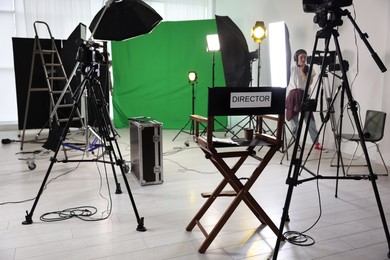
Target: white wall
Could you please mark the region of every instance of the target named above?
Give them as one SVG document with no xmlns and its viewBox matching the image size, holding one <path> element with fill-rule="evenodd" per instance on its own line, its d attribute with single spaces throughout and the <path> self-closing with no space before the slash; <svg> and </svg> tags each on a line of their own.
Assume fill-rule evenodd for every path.
<svg viewBox="0 0 390 260">
<path fill-rule="evenodd" d="M 258 48 L 250 36 L 250 30 L 257 21 L 265 21 L 266 25 L 272 22 L 285 21 L 289 29 L 292 54 L 299 48 L 306 49 L 310 54 L 313 48 L 316 32 L 320 29 L 313 21 L 314 13 L 304 13 L 301 0 L 246 0 L 242 1 L 230 0 L 216 0 L 216 15 L 228 15 L 238 26 L 246 37 L 250 52 Z M 390 79 L 389 72 L 381 73 L 362 40 L 356 35 L 357 48 L 355 42 L 354 27 L 347 17 L 343 17 L 344 24 L 339 29 L 340 34 L 339 41 L 344 59 L 349 60 L 350 66 L 348 77 L 354 99 L 359 102 L 363 121 L 366 109 L 373 109 L 385 111 L 390 117 L 390 105 L 387 100 L 390 96 Z M 368 41 L 390 71 L 390 2 L 386 0 L 374 0 L 370 1 L 360 0 L 353 0 L 356 12 L 356 21 L 361 30 L 369 35 Z M 269 66 L 269 48 L 267 39 L 262 42 L 261 49 L 261 85 L 271 85 Z M 390 134 L 385 135 L 380 146 L 386 162 L 390 160 Z M 333 147 L 333 136 L 327 132 L 326 146 Z M 370 148 L 372 158 L 377 160 L 375 149 Z M 389 116 L 386 134 L 390 132 L 390 118 Z M 253 78 L 257 79 L 256 70 L 253 70 Z M 354 15 L 352 6 L 346 8 Z M 355 81 L 353 80 L 357 72 L 357 64 L 359 73 Z M 345 121 L 345 129 L 351 129 Z M 345 146 L 349 152 L 352 147 Z M 359 62 L 357 63 L 357 54 Z M 316 124 L 319 125 L 319 119 Z"/>
</svg>

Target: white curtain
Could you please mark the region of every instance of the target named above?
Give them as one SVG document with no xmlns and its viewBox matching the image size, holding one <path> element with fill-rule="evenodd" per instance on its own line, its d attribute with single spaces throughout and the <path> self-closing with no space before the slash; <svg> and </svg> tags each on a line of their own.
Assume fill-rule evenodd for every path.
<svg viewBox="0 0 390 260">
<path fill-rule="evenodd" d="M 212 9 L 214 0 L 144 0 L 152 7 L 163 17 L 163 21 L 176 21 L 191 20 L 195 20 L 212 19 Z"/>
<path fill-rule="evenodd" d="M 46 22 L 49 26 L 53 36 L 58 39 L 66 39 L 76 26 L 81 22 L 88 26 L 97 12 L 103 7 L 106 0 L 23 0 L 26 33 L 26 37 L 35 37 L 33 23 L 38 20 Z M 164 21 L 196 20 L 207 19 L 212 19 L 212 14 L 213 0 L 144 0 L 162 16 Z M 38 31 L 39 35 L 47 36 L 44 31 Z"/>
<path fill-rule="evenodd" d="M 25 19 L 26 37 L 34 37 L 35 35 L 33 24 L 37 20 L 46 22 L 49 26 L 54 38 L 59 39 L 66 39 L 73 30 L 80 22 L 84 24 L 88 27 L 94 16 L 103 6 L 104 2 L 101 0 L 24 0 L 24 11 Z M 39 36 L 49 36 L 44 32 L 47 30 L 41 31 L 38 29 Z"/>
</svg>

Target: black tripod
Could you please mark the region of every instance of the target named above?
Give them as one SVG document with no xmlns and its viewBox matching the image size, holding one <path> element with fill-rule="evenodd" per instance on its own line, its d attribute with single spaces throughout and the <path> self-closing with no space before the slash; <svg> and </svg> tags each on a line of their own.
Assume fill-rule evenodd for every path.
<svg viewBox="0 0 390 260">
<path fill-rule="evenodd" d="M 172 141 L 174 141 L 180 134 L 180 133 L 184 132 L 189 134 L 190 135 L 194 135 L 194 121 L 190 119 L 187 122 L 181 129 L 178 133 L 173 139 Z M 195 86 L 195 82 L 191 82 L 192 90 L 192 115 L 196 114 L 195 113 L 195 90 L 194 92 Z M 189 132 L 185 131 L 185 129 L 190 122 L 191 124 L 190 130 Z"/>
<path fill-rule="evenodd" d="M 349 177 L 345 176 L 323 176 L 312 173 L 313 177 L 299 180 L 300 171 L 305 167 L 302 164 L 307 134 L 308 134 L 310 115 L 301 139 L 301 137 L 304 119 L 306 115 L 312 113 L 316 108 L 320 90 L 319 86 L 314 99 L 307 98 L 313 67 L 313 60 L 310 64 L 308 75 L 308 79 L 304 93 L 304 99 L 302 103 L 299 124 L 287 179 L 288 188 L 277 239 L 273 255 L 273 259 L 277 259 L 277 257 L 281 241 L 284 237 L 283 231 L 286 221 L 290 220 L 288 215 L 294 187 L 308 181 L 320 179 L 347 179 L 356 180 L 367 179 L 371 182 L 387 241 L 389 250 L 390 250 L 390 235 L 376 182 L 377 176 L 373 172 L 363 134 L 357 111 L 357 103 L 353 98 L 346 74 L 338 40 L 339 35 L 337 31 L 334 27 L 342 25 L 341 16 L 347 16 L 368 48 L 377 64 L 382 72 L 386 71 L 385 67 L 366 39 L 368 36 L 362 33 L 348 11 L 340 8 L 334 8 L 318 14 L 324 16 L 316 17 L 322 29 L 317 32 L 313 52 L 314 57 L 319 39 L 324 39 L 324 57 L 326 57 L 329 51 L 329 45 L 333 36 L 336 52 L 342 75 L 342 83 L 341 87 L 346 95 L 360 139 L 361 145 L 368 168 L 368 177 L 360 176 Z M 325 75 L 325 67 L 326 69 L 325 59 L 323 59 L 318 82 L 321 84 L 323 75 Z M 328 111 L 319 131 L 321 131 L 324 125 L 329 118 L 331 111 Z M 390 258 L 390 252 L 386 255 Z M 300 145 L 300 151 L 297 150 Z M 332 103 L 329 107 L 333 107 Z"/>
<path fill-rule="evenodd" d="M 47 171 L 32 207 L 25 217 L 23 224 L 33 224 L 32 217 L 38 202 L 47 182 L 48 178 L 55 163 L 60 162 L 66 163 L 71 162 L 97 162 L 111 165 L 116 185 L 116 194 L 122 193 L 115 171 L 115 166 L 119 166 L 121 172 L 124 180 L 129 197 L 131 201 L 138 225 L 136 231 L 146 231 L 144 224 L 144 218 L 139 216 L 135 202 L 131 192 L 130 186 L 125 175 L 127 166 L 122 157 L 117 140 L 118 135 L 113 126 L 109 117 L 108 106 L 106 101 L 98 78 L 100 66 L 102 59 L 97 57 L 102 57 L 93 45 L 86 44 L 79 47 L 79 54 L 84 52 L 88 54 L 78 55 L 78 59 L 82 59 L 79 68 L 83 74 L 84 78 L 76 90 L 73 98 L 74 100 L 73 106 L 69 116 L 69 119 L 64 128 L 59 128 L 58 138 L 52 148 L 54 155 L 50 160 L 50 164 Z M 92 107 L 93 112 L 95 113 L 98 131 L 104 151 L 103 155 L 94 159 L 86 160 L 70 160 L 66 159 L 61 161 L 57 160 L 57 156 L 60 148 L 65 139 L 83 95 L 84 91 L 87 91 L 90 101 L 89 103 Z M 105 155 L 108 155 L 109 160 L 105 160 Z M 93 61 L 88 59 L 94 59 Z"/>
</svg>

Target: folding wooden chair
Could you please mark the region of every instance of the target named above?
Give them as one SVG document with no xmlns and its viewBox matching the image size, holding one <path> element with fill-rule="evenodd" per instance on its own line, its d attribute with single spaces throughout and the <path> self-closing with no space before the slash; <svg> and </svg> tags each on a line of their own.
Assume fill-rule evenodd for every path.
<svg viewBox="0 0 390 260">
<path fill-rule="evenodd" d="M 200 148 L 205 154 L 207 159 L 211 161 L 223 176 L 222 180 L 211 194 L 202 193 L 202 196 L 209 197 L 204 204 L 185 229 L 190 232 L 197 225 L 205 236 L 206 238 L 199 248 L 199 253 L 204 253 L 241 202 L 244 201 L 245 203 L 262 224 L 268 225 L 275 234 L 278 235 L 278 229 L 266 213 L 257 202 L 249 191 L 269 162 L 282 145 L 285 104 L 285 89 L 273 87 L 247 88 L 233 88 L 218 87 L 214 88 L 209 88 L 208 99 L 208 116 L 191 115 L 190 117 L 195 123 L 195 135 L 194 137 Z M 215 116 L 229 116 L 227 115 L 258 116 L 258 130 L 254 135 L 253 140 L 236 139 L 234 144 L 229 144 L 221 142 L 216 142 L 214 136 L 214 122 Z M 202 225 L 200 221 L 202 217 L 207 211 L 215 200 L 220 196 L 236 196 L 209 234 Z M 243 185 L 242 181 L 235 175 L 239 169 L 250 156 L 256 159 L 260 162 Z M 276 130 L 273 136 L 264 134 L 262 130 L 263 122 L 265 118 L 276 121 Z M 257 146 L 270 147 L 263 158 L 257 157 L 254 148 Z M 237 157 L 236 163 L 230 168 L 224 159 Z M 206 125 L 206 136 L 200 134 L 199 125 Z M 228 184 L 233 188 L 233 192 L 227 192 L 223 190 Z M 228 152 L 229 148 L 235 147 Z"/>
</svg>

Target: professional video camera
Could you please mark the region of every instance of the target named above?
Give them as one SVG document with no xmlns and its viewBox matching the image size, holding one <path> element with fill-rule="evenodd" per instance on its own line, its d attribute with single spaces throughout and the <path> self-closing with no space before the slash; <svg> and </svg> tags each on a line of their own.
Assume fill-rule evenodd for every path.
<svg viewBox="0 0 390 260">
<path fill-rule="evenodd" d="M 99 48 L 103 48 L 104 47 L 100 44 L 92 41 L 82 41 L 81 39 L 75 42 L 79 45 L 78 51 L 76 56 L 76 60 L 80 63 L 77 71 L 82 74 L 85 75 L 92 69 L 93 69 L 97 76 L 100 76 L 100 64 L 102 64 L 106 62 L 105 57 L 99 50 Z"/>
<path fill-rule="evenodd" d="M 352 0 L 304 0 L 302 2 L 303 4 L 303 8 L 304 12 L 311 13 L 315 13 L 320 12 L 324 10 L 328 10 L 337 8 L 344 7 L 352 5 Z"/>
<path fill-rule="evenodd" d="M 104 61 L 104 57 L 100 51 L 98 49 L 104 47 L 100 44 L 95 42 L 89 41 L 82 41 L 82 40 L 77 42 L 79 46 L 76 58 L 77 61 L 88 64 L 100 63 Z"/>
<path fill-rule="evenodd" d="M 312 63 L 318 65 L 322 65 L 327 66 L 329 71 L 340 71 L 341 67 L 339 63 L 336 63 L 336 56 L 337 56 L 335 51 L 329 51 L 326 56 L 325 58 L 324 55 L 324 51 L 315 51 L 314 56 L 309 56 L 307 57 L 307 61 L 310 65 Z M 345 71 L 348 71 L 349 67 L 349 62 L 343 59 L 342 63 Z"/>
<path fill-rule="evenodd" d="M 352 0 L 303 0 L 303 11 L 310 13 L 316 13 L 313 19 L 314 23 L 318 24 L 322 28 L 332 28 L 337 26 L 341 26 L 343 22 L 341 18 L 343 11 L 340 7 L 348 6 L 352 4 Z"/>
</svg>

